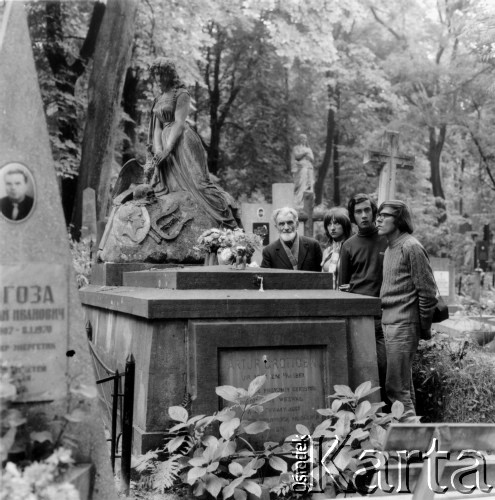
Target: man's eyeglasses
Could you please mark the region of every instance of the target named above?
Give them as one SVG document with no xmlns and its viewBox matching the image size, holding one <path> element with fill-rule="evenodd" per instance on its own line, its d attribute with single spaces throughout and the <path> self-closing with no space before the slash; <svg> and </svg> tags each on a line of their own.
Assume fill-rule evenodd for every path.
<svg viewBox="0 0 495 500">
<path fill-rule="evenodd" d="M 378 219 L 382 219 L 390 217 L 395 217 L 395 215 L 393 214 L 381 212 L 381 213 L 378 214 L 376 218 L 378 221 Z"/>
</svg>

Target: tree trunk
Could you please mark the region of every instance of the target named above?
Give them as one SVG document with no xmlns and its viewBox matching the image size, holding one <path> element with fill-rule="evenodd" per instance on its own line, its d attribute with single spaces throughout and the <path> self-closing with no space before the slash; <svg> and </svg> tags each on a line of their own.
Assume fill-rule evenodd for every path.
<svg viewBox="0 0 495 500">
<path fill-rule="evenodd" d="M 315 205 L 320 205 L 323 201 L 323 194 L 326 175 L 328 171 L 332 156 L 336 124 L 335 116 L 336 114 L 334 109 L 331 106 L 328 111 L 327 120 L 327 130 L 325 152 L 322 162 L 318 170 L 317 179 L 315 183 Z"/>
<path fill-rule="evenodd" d="M 135 17 L 138 4 L 137 0 L 108 0 L 105 13 L 97 40 L 93 68 L 89 83 L 88 98 L 88 111 L 82 147 L 82 153 L 76 201 L 72 221 L 75 230 L 79 231 L 82 221 L 82 195 L 85 188 L 92 187 L 96 193 L 97 221 L 104 221 L 107 213 L 110 195 L 110 179 L 113 160 L 115 132 L 121 115 L 120 106 L 125 76 L 129 62 L 135 26 Z"/>
<path fill-rule="evenodd" d="M 339 149 L 338 151 L 340 135 L 338 131 L 339 130 L 335 130 L 334 142 L 333 147 L 333 187 L 334 185 L 333 194 L 333 200 L 334 206 L 339 206 L 341 202 L 340 193 L 340 170 Z"/>
<path fill-rule="evenodd" d="M 122 157 L 122 163 L 124 164 L 129 160 L 136 157 L 136 143 L 137 139 L 136 128 L 136 124 L 139 118 L 139 113 L 137 105 L 138 99 L 139 69 L 128 68 L 126 74 L 123 92 L 123 106 L 124 110 L 133 121 L 125 120 L 124 127 L 125 136 Z"/>
<path fill-rule="evenodd" d="M 220 102 L 220 64 L 222 52 L 222 43 L 220 39 L 217 39 L 217 42 L 212 51 L 212 58 L 209 62 L 211 78 L 208 78 L 207 83 L 209 90 L 210 104 L 209 108 L 210 114 L 210 143 L 207 152 L 208 169 L 212 174 L 216 175 L 218 171 L 219 154 L 220 134 L 219 112 Z"/>
<path fill-rule="evenodd" d="M 441 198 L 445 200 L 444 190 L 443 192 L 440 167 L 441 165 L 440 161 L 446 135 L 446 124 L 441 125 L 437 138 L 437 132 L 435 127 L 429 126 L 429 145 L 428 156 L 430 164 L 431 180 L 433 195 L 436 198 Z"/>
<path fill-rule="evenodd" d="M 282 125 L 285 132 L 284 135 L 284 160 L 286 168 L 286 172 L 291 175 L 291 152 L 290 129 L 290 111 L 289 102 L 290 98 L 289 77 L 287 68 L 284 68 L 284 106 L 282 116 Z"/>
</svg>

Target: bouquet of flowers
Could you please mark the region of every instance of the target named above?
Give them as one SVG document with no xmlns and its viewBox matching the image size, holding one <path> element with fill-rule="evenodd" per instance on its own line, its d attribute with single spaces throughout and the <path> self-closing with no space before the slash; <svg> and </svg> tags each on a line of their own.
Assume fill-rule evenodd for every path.
<svg viewBox="0 0 495 500">
<path fill-rule="evenodd" d="M 241 229 L 236 229 L 234 230 L 225 230 L 220 239 L 220 249 L 218 253 L 219 261 L 227 263 L 235 261 L 238 255 L 246 257 L 249 262 L 256 249 L 261 248 L 262 242 L 261 236 L 251 233 L 246 233 Z"/>
<path fill-rule="evenodd" d="M 219 229 L 213 228 L 203 232 L 197 239 L 198 244 L 193 248 L 196 250 L 204 254 L 212 253 L 216 253 L 221 246 L 220 239 L 225 232 Z"/>
</svg>

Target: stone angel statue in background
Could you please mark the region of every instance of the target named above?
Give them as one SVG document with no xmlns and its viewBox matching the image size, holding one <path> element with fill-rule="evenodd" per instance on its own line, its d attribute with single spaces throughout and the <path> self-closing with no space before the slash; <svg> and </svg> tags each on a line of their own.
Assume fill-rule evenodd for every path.
<svg viewBox="0 0 495 500">
<path fill-rule="evenodd" d="M 298 138 L 298 143 L 293 147 L 291 157 L 291 171 L 293 176 L 294 186 L 294 200 L 295 208 L 303 208 L 303 197 L 305 190 L 314 193 L 314 155 L 308 143 L 307 136 L 304 134 L 300 134 Z"/>
</svg>

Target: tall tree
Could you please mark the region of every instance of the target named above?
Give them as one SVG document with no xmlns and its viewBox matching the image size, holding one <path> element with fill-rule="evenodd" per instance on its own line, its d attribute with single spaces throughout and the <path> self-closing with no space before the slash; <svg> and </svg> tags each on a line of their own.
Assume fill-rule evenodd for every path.
<svg viewBox="0 0 495 500">
<path fill-rule="evenodd" d="M 97 220 L 104 221 L 106 216 L 110 197 L 109 191 L 111 170 L 114 153 L 114 135 L 121 116 L 120 106 L 124 81 L 130 58 L 130 53 L 134 32 L 134 22 L 138 4 L 137 0 L 108 0 L 106 10 L 98 36 L 92 72 L 89 84 L 89 98 L 87 119 L 82 147 L 81 164 L 79 173 L 76 199 L 72 222 L 76 231 L 80 228 L 82 220 L 82 195 L 85 188 L 92 187 L 96 193 Z"/>
</svg>

